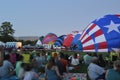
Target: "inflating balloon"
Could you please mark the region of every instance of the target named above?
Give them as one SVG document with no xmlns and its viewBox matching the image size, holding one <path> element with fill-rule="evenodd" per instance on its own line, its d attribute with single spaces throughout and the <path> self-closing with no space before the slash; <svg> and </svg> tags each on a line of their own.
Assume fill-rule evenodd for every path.
<svg viewBox="0 0 120 80">
<path fill-rule="evenodd" d="M 66 35 L 60 35 L 62 36 L 58 37 L 54 43 L 54 45 L 59 46 L 57 47 L 61 47 L 63 45 L 64 37 L 65 39 Z"/>
<path fill-rule="evenodd" d="M 95 20 L 88 25 L 85 29 L 81 35 L 81 36 L 79 40 L 79 46 L 78 46 L 80 51 L 98 52 L 106 52 L 110 51 L 114 48 L 119 49 L 120 47 L 120 15 L 105 15 L 105 16 Z"/>
<path fill-rule="evenodd" d="M 48 33 L 44 38 L 42 41 L 42 44 L 54 44 L 55 40 L 56 42 L 57 36 L 53 33 Z"/>
<path fill-rule="evenodd" d="M 80 32 L 78 31 L 72 31 L 71 33 L 66 35 L 65 40 L 64 38 L 63 46 L 68 47 L 70 47 L 72 44 L 72 42 L 76 34 Z"/>
</svg>

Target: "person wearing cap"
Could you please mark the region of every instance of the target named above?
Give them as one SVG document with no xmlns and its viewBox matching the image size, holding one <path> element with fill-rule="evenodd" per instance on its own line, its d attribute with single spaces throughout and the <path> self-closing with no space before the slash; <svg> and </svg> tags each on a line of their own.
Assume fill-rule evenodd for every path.
<svg viewBox="0 0 120 80">
<path fill-rule="evenodd" d="M 120 60 L 116 60 L 113 65 L 113 68 L 112 69 L 108 69 L 106 73 L 106 80 L 120 80 Z"/>
</svg>

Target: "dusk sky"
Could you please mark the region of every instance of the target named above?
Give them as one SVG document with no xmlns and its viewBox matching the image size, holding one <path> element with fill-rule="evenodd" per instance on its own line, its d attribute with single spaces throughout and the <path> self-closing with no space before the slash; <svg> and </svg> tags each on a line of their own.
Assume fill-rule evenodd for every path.
<svg viewBox="0 0 120 80">
<path fill-rule="evenodd" d="M 84 30 L 87 25 L 97 18 L 103 17 L 104 15 L 111 14 L 120 14 L 120 0 L 0 0 L 0 26 L 3 22 L 7 21 L 12 23 L 11 24 L 14 26 L 12 27 L 15 31 L 14 37 L 15 36 L 42 36 L 42 35 L 44 36 L 48 34 L 49 33 L 53 33 L 57 35 L 58 36 L 70 33 L 72 31 L 80 31 Z"/>
</svg>

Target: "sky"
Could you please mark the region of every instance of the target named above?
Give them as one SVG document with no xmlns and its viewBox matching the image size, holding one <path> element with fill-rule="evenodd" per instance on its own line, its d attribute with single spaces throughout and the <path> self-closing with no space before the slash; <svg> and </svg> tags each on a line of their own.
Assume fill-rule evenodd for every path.
<svg viewBox="0 0 120 80">
<path fill-rule="evenodd" d="M 57 35 L 58 36 L 71 33 L 73 31 L 83 31 L 87 25 L 97 18 L 103 17 L 104 15 L 113 14 L 120 14 L 120 0 L 0 0 L 0 25 L 4 22 L 6 21 L 11 23 L 13 25 L 12 27 L 15 31 L 14 36 L 18 37 L 23 36 L 44 36 L 48 34 L 49 33 L 53 33 Z"/>
</svg>

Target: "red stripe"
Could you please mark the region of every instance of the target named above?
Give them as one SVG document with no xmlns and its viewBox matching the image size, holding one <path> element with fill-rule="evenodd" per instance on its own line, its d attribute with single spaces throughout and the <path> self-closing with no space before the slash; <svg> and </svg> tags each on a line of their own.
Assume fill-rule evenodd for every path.
<svg viewBox="0 0 120 80">
<path fill-rule="evenodd" d="M 102 42 L 100 43 L 99 44 L 98 49 L 104 49 L 108 48 L 107 43 L 108 42 Z M 90 45 L 83 48 L 83 50 L 95 50 L 95 48 L 94 44 L 92 45 Z"/>
<path fill-rule="evenodd" d="M 91 27 L 87 29 L 92 30 L 96 25 L 97 24 L 93 24 L 90 26 Z M 82 36 L 81 41 L 87 33 L 85 32 L 86 33 Z M 90 39 L 90 38 L 89 37 L 89 39 Z M 84 43 L 84 42 L 83 41 L 83 43 Z"/>
<path fill-rule="evenodd" d="M 81 43 L 83 44 L 87 42 L 93 38 L 90 36 Z"/>
<path fill-rule="evenodd" d="M 103 34 L 102 30 L 100 29 L 94 33 L 95 35 L 95 37 L 97 37 Z"/>
<path fill-rule="evenodd" d="M 91 45 L 84 47 L 83 50 L 93 50 L 94 49 L 94 45 Z"/>
<path fill-rule="evenodd" d="M 99 49 L 103 49 L 108 48 L 107 43 L 108 42 L 102 42 L 100 43 L 99 44 Z"/>
<path fill-rule="evenodd" d="M 94 33 L 95 35 L 95 37 L 102 35 L 103 33 L 101 29 L 100 29 Z M 90 36 L 87 38 L 82 42 L 83 44 L 87 42 L 93 38 Z"/>
<path fill-rule="evenodd" d="M 97 24 L 93 24 L 89 29 L 90 30 L 92 30 L 96 25 Z"/>
<path fill-rule="evenodd" d="M 114 14 L 119 17 L 120 17 L 120 14 Z"/>
<path fill-rule="evenodd" d="M 85 32 L 82 37 L 81 40 L 83 39 L 83 38 L 86 34 L 86 32 Z"/>
</svg>

